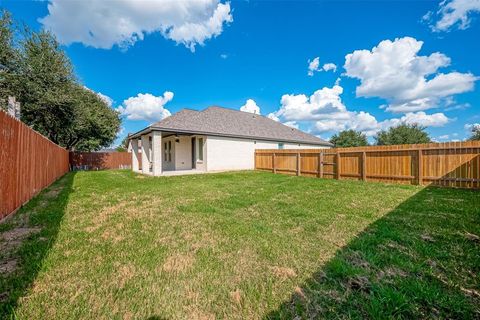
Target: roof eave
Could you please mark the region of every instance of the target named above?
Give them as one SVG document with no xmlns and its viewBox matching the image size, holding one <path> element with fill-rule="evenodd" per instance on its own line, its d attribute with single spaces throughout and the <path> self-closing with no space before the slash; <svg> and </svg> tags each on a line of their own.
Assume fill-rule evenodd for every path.
<svg viewBox="0 0 480 320">
<path fill-rule="evenodd" d="M 224 137 L 241 138 L 262 140 L 269 141 L 296 143 L 313 145 L 326 146 L 331 147 L 334 145 L 329 142 L 325 141 L 315 142 L 303 140 L 282 139 L 265 137 L 256 136 L 238 135 L 217 133 L 204 131 L 197 131 L 159 127 L 150 126 L 135 133 L 127 138 L 132 139 L 142 135 L 150 133 L 152 131 L 162 131 L 167 132 L 178 133 L 197 134 Z"/>
</svg>

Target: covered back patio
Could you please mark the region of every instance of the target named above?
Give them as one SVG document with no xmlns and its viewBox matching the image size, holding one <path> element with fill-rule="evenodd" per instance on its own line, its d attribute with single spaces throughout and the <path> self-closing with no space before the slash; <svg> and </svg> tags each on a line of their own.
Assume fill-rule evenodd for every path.
<svg viewBox="0 0 480 320">
<path fill-rule="evenodd" d="M 129 140 L 129 150 L 132 155 L 132 170 L 139 173 L 156 176 L 165 175 L 174 175 L 202 173 L 206 171 L 206 136 L 201 135 L 162 131 L 153 130 L 147 133 L 134 136 Z"/>
</svg>

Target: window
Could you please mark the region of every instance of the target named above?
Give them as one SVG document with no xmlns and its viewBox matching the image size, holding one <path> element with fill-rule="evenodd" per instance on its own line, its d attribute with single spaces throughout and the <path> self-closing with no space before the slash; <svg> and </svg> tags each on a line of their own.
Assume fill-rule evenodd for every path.
<svg viewBox="0 0 480 320">
<path fill-rule="evenodd" d="M 204 142 L 203 138 L 198 138 L 198 157 L 197 157 L 199 161 L 203 161 L 203 140 Z"/>
<path fill-rule="evenodd" d="M 168 161 L 171 162 L 172 160 L 172 145 L 170 140 L 168 143 Z"/>
<path fill-rule="evenodd" d="M 284 143 L 278 143 L 278 149 L 284 149 Z"/>
<path fill-rule="evenodd" d="M 165 142 L 164 145 L 164 159 L 165 163 L 167 161 L 168 151 L 167 146 L 167 142 Z"/>
</svg>

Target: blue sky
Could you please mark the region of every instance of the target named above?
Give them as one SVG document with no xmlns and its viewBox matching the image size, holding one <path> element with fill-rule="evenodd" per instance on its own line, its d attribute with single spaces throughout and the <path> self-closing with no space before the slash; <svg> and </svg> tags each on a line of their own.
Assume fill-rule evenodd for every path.
<svg viewBox="0 0 480 320">
<path fill-rule="evenodd" d="M 340 130 L 352 128 L 366 132 L 369 136 L 400 122 L 418 122 L 426 126 L 431 136 L 439 141 L 461 140 L 469 136 L 468 126 L 480 122 L 479 64 L 480 40 L 480 0 L 423 1 L 235 1 L 199 0 L 195 2 L 145 1 L 61 1 L 0 1 L 1 6 L 11 11 L 17 21 L 23 21 L 34 29 L 47 28 L 56 34 L 74 65 L 77 74 L 85 86 L 110 98 L 113 106 L 123 112 L 123 128 L 121 136 L 140 130 L 152 122 L 184 108 L 202 109 L 214 104 L 238 110 L 246 104 L 249 111 L 258 111 L 262 114 L 325 138 Z M 322 69 L 328 62 L 330 68 Z"/>
</svg>

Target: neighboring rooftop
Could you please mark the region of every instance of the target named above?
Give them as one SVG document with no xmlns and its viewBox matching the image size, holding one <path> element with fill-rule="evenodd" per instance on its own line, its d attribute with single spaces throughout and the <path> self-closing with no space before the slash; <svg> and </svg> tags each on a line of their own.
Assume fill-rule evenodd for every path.
<svg viewBox="0 0 480 320">
<path fill-rule="evenodd" d="M 330 143 L 317 137 L 268 118 L 261 115 L 244 112 L 221 107 L 213 106 L 201 111 L 197 111 L 189 109 L 183 109 L 169 117 L 151 125 L 148 129 L 154 129 L 166 131 L 208 134 L 222 136 L 241 137 L 299 143 L 305 143 L 331 146 Z"/>
</svg>

